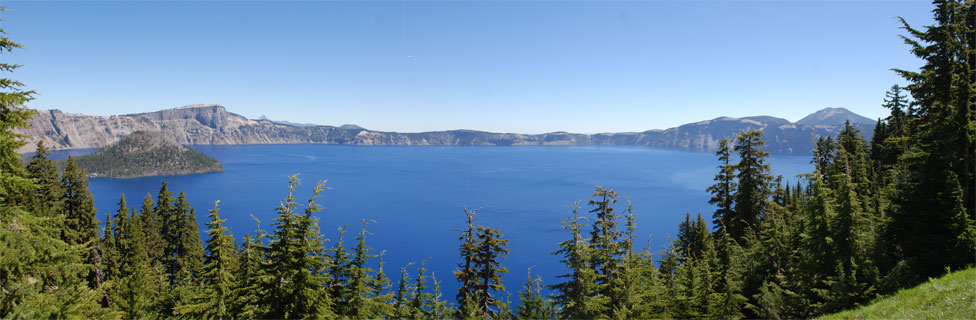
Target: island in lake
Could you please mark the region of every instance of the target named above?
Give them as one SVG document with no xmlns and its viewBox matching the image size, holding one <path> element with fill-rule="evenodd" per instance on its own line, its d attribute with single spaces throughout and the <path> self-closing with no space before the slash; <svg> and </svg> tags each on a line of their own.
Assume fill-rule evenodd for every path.
<svg viewBox="0 0 976 320">
<path fill-rule="evenodd" d="M 101 148 L 91 154 L 81 156 L 75 159 L 79 167 L 93 177 L 132 178 L 150 176 L 195 174 L 217 172 L 223 171 L 223 165 L 215 159 L 186 146 L 169 139 L 159 132 L 138 131 L 124 137 L 116 142 Z"/>
</svg>

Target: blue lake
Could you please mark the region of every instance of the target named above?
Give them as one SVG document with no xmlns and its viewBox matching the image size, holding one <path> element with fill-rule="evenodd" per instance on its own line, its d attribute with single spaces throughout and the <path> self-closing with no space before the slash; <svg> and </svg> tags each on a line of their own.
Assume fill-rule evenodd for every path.
<svg viewBox="0 0 976 320">
<path fill-rule="evenodd" d="M 223 173 L 126 179 L 92 178 L 90 187 L 102 222 L 107 212 L 116 210 L 120 193 L 125 193 L 130 206 L 139 206 L 147 193 L 155 196 L 162 180 L 168 180 L 174 194 L 185 189 L 202 228 L 214 200 L 220 200 L 221 216 L 238 240 L 258 227 L 251 215 L 261 220 L 267 232 L 276 215 L 274 209 L 287 195 L 288 176 L 298 173 L 303 182 L 296 195 L 299 203 L 305 203 L 316 181 L 327 179 L 328 189 L 318 201 L 325 209 L 318 213 L 320 228 L 333 246 L 340 226 L 349 224 L 345 245 L 353 246 L 363 219 L 370 219 L 368 244 L 377 250 L 386 250 L 386 272 L 395 282 L 403 265 L 430 257 L 428 267 L 442 283 L 445 298 L 452 301 L 457 285 L 452 273 L 458 260 L 458 230 L 465 226 L 464 208 L 480 208 L 477 223 L 499 228 L 509 242 L 510 253 L 504 264 L 510 271 L 503 279 L 514 301 L 530 267 L 549 284 L 556 283 L 556 275 L 564 273 L 557 256 L 550 255 L 569 234 L 560 228 L 560 221 L 572 214 L 568 206 L 579 199 L 584 207 L 596 184 L 614 189 L 631 200 L 637 216 L 638 241 L 659 252 L 687 213 L 702 213 L 710 220 L 712 210 L 705 189 L 710 185 L 718 163 L 713 155 L 634 147 L 426 147 L 303 145 L 245 145 L 237 146 L 195 146 L 199 150 L 224 163 Z M 776 156 L 769 159 L 775 173 L 783 175 L 785 181 L 796 182 L 796 174 L 810 171 L 809 156 Z M 60 155 L 85 151 L 61 151 Z"/>
</svg>

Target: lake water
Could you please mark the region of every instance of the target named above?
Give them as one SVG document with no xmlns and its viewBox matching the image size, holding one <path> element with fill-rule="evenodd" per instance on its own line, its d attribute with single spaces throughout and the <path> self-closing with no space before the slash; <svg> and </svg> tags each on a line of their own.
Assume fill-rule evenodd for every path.
<svg viewBox="0 0 976 320">
<path fill-rule="evenodd" d="M 199 150 L 224 163 L 224 173 L 127 179 L 91 178 L 91 187 L 101 222 L 107 212 L 116 210 L 120 193 L 126 194 L 129 205 L 138 207 L 147 193 L 155 196 L 162 180 L 167 180 L 174 194 L 185 189 L 203 229 L 214 200 L 220 200 L 221 215 L 237 240 L 257 227 L 251 215 L 261 220 L 265 231 L 276 216 L 275 209 L 287 194 L 288 176 L 298 173 L 303 182 L 295 199 L 304 204 L 317 180 L 328 179 L 328 189 L 318 201 L 325 207 L 318 215 L 323 234 L 335 241 L 338 227 L 349 224 L 345 245 L 353 246 L 363 218 L 377 221 L 369 226 L 368 244 L 377 250 L 386 250 L 386 271 L 395 282 L 403 265 L 430 257 L 428 267 L 442 283 L 444 296 L 451 302 L 458 286 L 452 272 L 458 260 L 458 230 L 466 225 L 463 208 L 479 208 L 478 223 L 501 229 L 511 251 L 504 264 L 510 271 L 503 279 L 514 301 L 530 267 L 550 285 L 557 281 L 555 276 L 564 273 L 557 256 L 550 255 L 569 234 L 560 228 L 560 221 L 572 213 L 567 207 L 579 198 L 584 206 L 595 185 L 613 188 L 631 200 L 637 216 L 638 244 L 650 243 L 652 249 L 660 252 L 669 236 L 673 237 L 686 212 L 704 214 L 709 221 L 713 210 L 705 190 L 712 182 L 718 163 L 713 155 L 634 147 L 423 147 L 308 145 L 243 145 L 235 146 L 195 146 Z M 809 156 L 777 156 L 770 158 L 775 173 L 794 183 L 796 174 L 810 171 Z M 56 155 L 79 154 L 85 151 L 60 151 Z"/>
</svg>

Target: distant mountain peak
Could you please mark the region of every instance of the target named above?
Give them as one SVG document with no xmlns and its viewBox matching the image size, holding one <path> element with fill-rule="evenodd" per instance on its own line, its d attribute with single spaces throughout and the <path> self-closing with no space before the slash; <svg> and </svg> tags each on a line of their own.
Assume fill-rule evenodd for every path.
<svg viewBox="0 0 976 320">
<path fill-rule="evenodd" d="M 850 121 L 853 124 L 863 124 L 867 125 L 874 124 L 876 121 L 857 114 L 845 108 L 826 108 L 808 115 L 795 123 L 799 125 L 809 125 L 807 126 L 824 125 L 836 126 L 843 125 L 846 121 Z"/>
<path fill-rule="evenodd" d="M 362 130 L 366 129 L 362 127 L 354 124 L 345 124 L 341 126 L 339 126 L 340 129 L 349 130 Z"/>
</svg>

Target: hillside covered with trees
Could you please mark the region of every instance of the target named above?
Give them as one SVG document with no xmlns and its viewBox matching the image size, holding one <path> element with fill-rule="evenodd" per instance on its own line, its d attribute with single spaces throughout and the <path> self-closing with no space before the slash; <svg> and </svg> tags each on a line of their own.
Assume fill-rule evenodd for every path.
<svg viewBox="0 0 976 320">
<path fill-rule="evenodd" d="M 509 248 L 502 229 L 478 224 L 477 212 L 459 210 L 458 220 L 468 222 L 459 233 L 455 279 L 436 279 L 427 270 L 425 257 L 405 266 L 386 266 L 383 251 L 369 246 L 369 220 L 356 230 L 343 230 L 327 240 L 315 215 L 323 209 L 316 199 L 329 188 L 321 181 L 309 199 L 296 199 L 292 194 L 301 185 L 297 177 L 292 177 L 287 197 L 276 208 L 277 218 L 237 242 L 222 224 L 218 200 L 211 204 L 205 228 L 209 238 L 202 242 L 195 210 L 182 192 L 175 196 L 164 181 L 155 197 L 148 195 L 133 207 L 123 194 L 115 213 L 104 218 L 104 228 L 96 218 L 85 173 L 69 167 L 62 176 L 43 152 L 37 152 L 25 167 L 16 152 L 25 143 L 12 129 L 26 124 L 31 112 L 13 107 L 28 102 L 34 93 L 9 78 L 0 80 L 0 318 L 361 318 L 434 319 L 803 318 L 823 315 L 867 304 L 875 299 L 976 264 L 976 2 L 965 0 L 935 0 L 935 24 L 918 30 L 904 23 L 909 50 L 925 62 L 920 70 L 895 70 L 910 83 L 904 87 L 894 86 L 882 98 L 891 115 L 878 122 L 872 139 L 866 142 L 857 129 L 847 124 L 838 136 L 816 140 L 811 161 L 815 169 L 796 185 L 785 185 L 771 171 L 762 131 L 742 131 L 736 139 L 720 141 L 714 182 L 708 189 L 715 212 L 689 216 L 678 226 L 678 235 L 663 252 L 654 252 L 635 243 L 635 217 L 642 209 L 632 207 L 614 189 L 597 187 L 586 202 L 577 201 L 562 224 L 566 240 L 552 245 L 566 273 L 556 279 L 534 278 L 529 270 L 508 270 L 504 265 Z M 501 275 L 509 272 L 529 272 L 524 285 L 501 282 Z M 441 281 L 459 281 L 458 292 L 440 292 Z M 7 51 L 20 47 L 3 36 L 0 49 Z M 0 62 L 0 70 L 13 71 L 17 66 Z"/>
<path fill-rule="evenodd" d="M 75 160 L 77 166 L 87 172 L 90 177 L 131 178 L 149 176 L 196 174 L 202 173 L 219 172 L 223 171 L 223 166 L 216 160 L 187 146 L 181 145 L 168 139 L 162 134 L 158 132 L 150 132 L 140 131 L 131 134 L 114 143 L 99 149 L 91 154 L 80 156 Z"/>
</svg>

